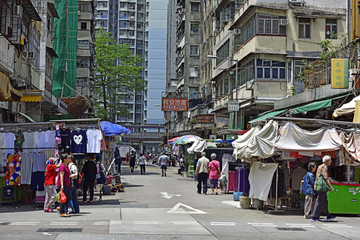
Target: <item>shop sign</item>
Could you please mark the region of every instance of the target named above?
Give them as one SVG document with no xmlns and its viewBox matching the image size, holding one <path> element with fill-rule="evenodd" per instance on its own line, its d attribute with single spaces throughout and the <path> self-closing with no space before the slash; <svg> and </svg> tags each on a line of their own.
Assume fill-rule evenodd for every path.
<svg viewBox="0 0 360 240">
<path fill-rule="evenodd" d="M 214 114 L 208 114 L 204 115 L 200 115 L 196 116 L 197 122 L 198 123 L 203 123 L 210 124 L 215 122 L 215 119 Z"/>
<path fill-rule="evenodd" d="M 348 89 L 349 87 L 348 59 L 331 59 L 331 70 L 332 68 L 331 76 L 331 80 L 332 88 L 337 89 Z"/>
<path fill-rule="evenodd" d="M 228 112 L 234 112 L 239 111 L 239 102 L 237 101 L 229 101 L 228 104 Z"/>
<path fill-rule="evenodd" d="M 188 107 L 188 99 L 172 98 L 162 98 L 162 111 L 187 111 Z"/>
</svg>

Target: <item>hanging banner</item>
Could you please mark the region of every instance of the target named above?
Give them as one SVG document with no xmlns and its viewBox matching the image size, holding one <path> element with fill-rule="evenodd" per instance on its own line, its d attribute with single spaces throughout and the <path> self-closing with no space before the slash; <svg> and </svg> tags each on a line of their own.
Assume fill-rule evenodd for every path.
<svg viewBox="0 0 360 240">
<path fill-rule="evenodd" d="M 332 88 L 337 89 L 348 89 L 349 87 L 349 83 L 348 64 L 348 59 L 332 59 L 331 62 L 331 70 L 332 68 L 331 80 Z"/>
<path fill-rule="evenodd" d="M 162 111 L 187 111 L 188 109 L 188 99 L 172 98 L 162 98 Z"/>
</svg>

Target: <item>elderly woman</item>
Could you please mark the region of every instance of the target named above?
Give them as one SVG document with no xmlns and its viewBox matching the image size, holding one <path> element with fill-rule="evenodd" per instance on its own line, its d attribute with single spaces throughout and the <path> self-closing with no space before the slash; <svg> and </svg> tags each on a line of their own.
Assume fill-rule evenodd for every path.
<svg viewBox="0 0 360 240">
<path fill-rule="evenodd" d="M 314 188 L 315 180 L 314 172 L 316 171 L 316 165 L 313 161 L 308 164 L 308 171 L 304 177 L 303 178 L 303 184 L 301 189 L 303 193 L 305 196 L 304 218 L 308 219 L 311 218 L 311 215 L 313 212 L 314 207 L 316 199 L 315 195 L 316 195 Z"/>
</svg>

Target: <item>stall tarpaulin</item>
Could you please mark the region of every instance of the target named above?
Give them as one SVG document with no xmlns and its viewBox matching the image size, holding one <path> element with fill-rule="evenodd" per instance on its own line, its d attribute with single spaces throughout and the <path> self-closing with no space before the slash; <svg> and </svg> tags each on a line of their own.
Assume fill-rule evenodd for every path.
<svg viewBox="0 0 360 240">
<path fill-rule="evenodd" d="M 253 198 L 258 199 L 265 201 L 267 201 L 273 177 L 278 165 L 277 163 L 268 163 L 254 162 L 250 169 L 249 179 L 250 187 L 249 198 Z"/>
<path fill-rule="evenodd" d="M 353 132 L 349 133 L 349 134 L 341 130 L 340 134 L 340 138 L 342 142 L 342 145 L 341 150 L 339 154 L 340 161 L 340 165 L 359 165 L 360 163 L 360 133 L 358 132 Z"/>
<path fill-rule="evenodd" d="M 236 140 L 232 143 L 234 148 L 234 156 L 236 156 L 240 159 L 251 159 L 252 157 L 267 158 L 273 156 L 275 152 L 275 148 L 274 145 L 277 138 L 278 127 L 278 123 L 272 120 L 271 119 L 260 131 L 260 127 L 255 127 L 253 131 L 251 130 Z"/>
<path fill-rule="evenodd" d="M 120 135 L 125 134 L 127 135 L 131 133 L 132 132 L 128 129 L 118 124 L 115 124 L 105 121 L 100 122 L 100 123 L 102 130 L 106 137 L 107 136 Z"/>
<path fill-rule="evenodd" d="M 205 148 L 207 148 L 207 144 L 205 140 L 197 139 L 196 139 L 190 148 L 187 149 L 188 153 L 191 154 L 195 153 L 195 152 L 199 153 L 204 151 Z"/>
<path fill-rule="evenodd" d="M 275 147 L 280 150 L 306 151 L 325 151 L 336 150 L 340 148 L 341 142 L 340 138 L 335 128 L 328 128 L 324 127 L 314 131 L 310 131 L 302 129 L 292 122 L 287 122 L 279 128 L 279 134 L 280 136 L 278 140 L 275 144 Z"/>
<path fill-rule="evenodd" d="M 356 96 L 358 97 L 353 98 L 350 102 L 343 105 L 339 108 L 334 110 L 333 115 L 332 113 L 333 118 L 335 118 L 346 115 L 351 114 L 353 114 L 355 111 L 356 101 L 360 100 L 360 96 Z"/>
</svg>

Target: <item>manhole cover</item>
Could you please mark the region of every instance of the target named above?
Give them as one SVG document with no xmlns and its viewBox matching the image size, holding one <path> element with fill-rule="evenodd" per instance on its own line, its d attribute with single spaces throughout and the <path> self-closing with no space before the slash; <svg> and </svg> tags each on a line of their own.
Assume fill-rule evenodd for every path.
<svg viewBox="0 0 360 240">
<path fill-rule="evenodd" d="M 40 228 L 36 231 L 39 232 L 82 232 L 82 228 Z"/>
<path fill-rule="evenodd" d="M 277 227 L 276 229 L 280 230 L 281 231 L 307 231 L 303 228 L 299 228 L 291 227 L 287 227 L 283 228 Z"/>
</svg>

